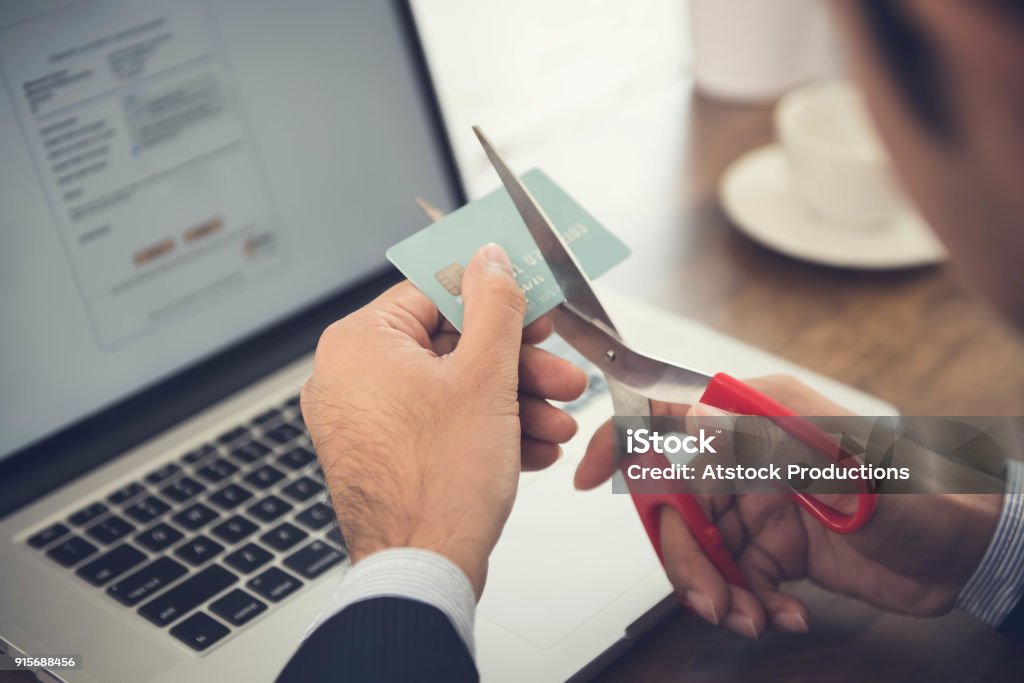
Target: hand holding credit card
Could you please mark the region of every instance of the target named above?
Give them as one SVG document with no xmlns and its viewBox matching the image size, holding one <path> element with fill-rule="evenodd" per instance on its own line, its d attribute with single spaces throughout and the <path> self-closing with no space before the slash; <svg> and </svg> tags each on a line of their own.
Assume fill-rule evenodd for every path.
<svg viewBox="0 0 1024 683">
<path fill-rule="evenodd" d="M 526 294 L 527 307 L 524 325 L 529 324 L 565 300 L 561 290 L 505 190 L 499 189 L 464 206 L 387 250 L 387 256 L 400 271 L 437 305 L 442 314 L 458 329 L 462 328 L 463 308 L 460 285 L 464 268 L 474 253 L 484 244 L 495 242 L 506 250 L 515 268 L 517 280 Z M 542 171 L 534 169 L 522 175 L 522 180 L 555 225 L 589 277 L 596 278 L 626 258 L 630 252 L 627 246 L 605 228 Z"/>
</svg>

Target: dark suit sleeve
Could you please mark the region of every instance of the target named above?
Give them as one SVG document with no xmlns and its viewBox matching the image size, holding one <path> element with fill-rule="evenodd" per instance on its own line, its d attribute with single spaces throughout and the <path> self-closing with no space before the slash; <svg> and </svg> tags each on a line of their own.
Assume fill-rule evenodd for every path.
<svg viewBox="0 0 1024 683">
<path fill-rule="evenodd" d="M 1020 600 L 997 628 L 997 631 L 1019 643 L 1024 641 L 1024 599 Z"/>
<path fill-rule="evenodd" d="M 408 599 L 387 597 L 370 599 L 350 605 L 324 623 L 305 640 L 277 678 L 278 683 L 305 683 L 313 681 L 371 681 L 383 683 L 413 681 L 457 683 L 480 680 L 473 661 L 466 646 L 444 613 L 431 605 Z"/>
</svg>

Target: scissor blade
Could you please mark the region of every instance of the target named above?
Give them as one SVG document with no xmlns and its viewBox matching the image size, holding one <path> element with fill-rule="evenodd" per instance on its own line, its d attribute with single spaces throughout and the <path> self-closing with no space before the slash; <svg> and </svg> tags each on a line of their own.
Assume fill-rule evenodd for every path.
<svg viewBox="0 0 1024 683">
<path fill-rule="evenodd" d="M 576 314 L 571 308 L 559 307 L 553 311 L 556 330 L 564 339 L 611 380 L 646 398 L 670 403 L 689 404 L 699 401 L 712 378 L 706 374 L 651 357 L 634 350 L 616 336 Z M 634 414 L 620 412 L 616 405 L 617 414 Z"/>
<path fill-rule="evenodd" d="M 512 171 L 480 128 L 474 125 L 474 130 L 484 150 L 516 207 L 569 304 L 587 316 L 604 324 L 611 330 L 615 331 L 614 324 L 593 290 L 589 279 L 553 224 L 525 186 Z"/>
</svg>

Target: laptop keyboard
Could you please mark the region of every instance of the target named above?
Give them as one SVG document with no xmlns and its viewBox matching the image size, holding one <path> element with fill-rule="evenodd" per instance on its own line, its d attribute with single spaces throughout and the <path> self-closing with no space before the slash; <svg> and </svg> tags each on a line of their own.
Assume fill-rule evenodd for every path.
<svg viewBox="0 0 1024 683">
<path fill-rule="evenodd" d="M 270 604 L 284 601 L 346 559 L 344 542 L 332 509 L 325 499 L 323 481 L 295 397 L 229 430 L 207 443 L 78 509 L 66 518 L 34 531 L 26 545 L 74 572 L 79 578 L 196 651 L 205 651 L 267 611 Z M 574 413 L 607 390 L 603 375 L 559 338 L 554 337 L 543 346 L 588 370 L 590 385 L 584 396 L 564 407 Z"/>
<path fill-rule="evenodd" d="M 323 481 L 300 414 L 296 396 L 196 449 L 91 502 L 59 522 L 36 531 L 26 543 L 110 597 L 195 650 L 203 652 L 267 611 L 269 603 L 282 602 L 347 558 L 331 505 L 325 502 Z"/>
</svg>

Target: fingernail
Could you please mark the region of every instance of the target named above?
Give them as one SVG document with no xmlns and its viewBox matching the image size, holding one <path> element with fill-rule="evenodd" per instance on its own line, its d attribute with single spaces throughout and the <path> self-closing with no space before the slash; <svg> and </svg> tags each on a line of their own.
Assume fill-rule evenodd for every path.
<svg viewBox="0 0 1024 683">
<path fill-rule="evenodd" d="M 723 624 L 726 628 L 746 637 L 757 639 L 759 634 L 752 619 L 743 615 L 732 613 L 727 616 L 723 622 Z"/>
<path fill-rule="evenodd" d="M 584 459 L 578 463 L 573 477 L 573 485 L 576 490 L 581 490 L 579 483 L 580 474 L 584 467 L 586 460 Z"/>
<path fill-rule="evenodd" d="M 499 245 L 493 242 L 485 245 L 480 250 L 490 265 L 498 266 L 507 273 L 511 266 L 511 262 L 505 250 Z"/>
<path fill-rule="evenodd" d="M 572 420 L 573 426 L 572 433 L 574 437 L 578 433 L 579 429 L 579 423 L 577 419 L 571 415 L 568 416 Z"/>
<path fill-rule="evenodd" d="M 773 619 L 778 627 L 786 631 L 797 633 L 807 633 L 809 629 L 807 622 L 801 614 L 794 612 L 782 612 L 774 615 Z"/>
<path fill-rule="evenodd" d="M 705 594 L 692 590 L 685 593 L 686 600 L 693 610 L 701 617 L 713 625 L 718 625 L 719 619 L 712 600 Z"/>
</svg>

